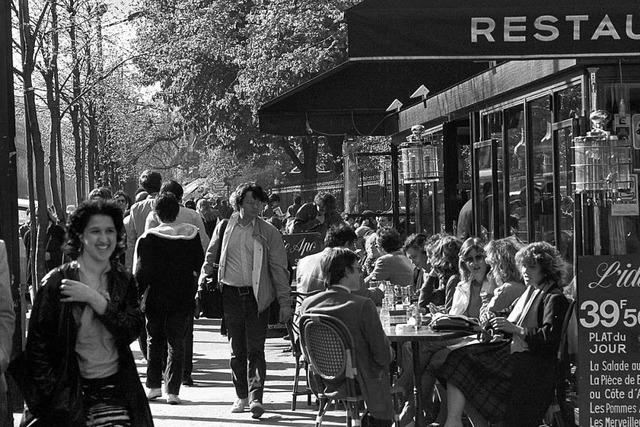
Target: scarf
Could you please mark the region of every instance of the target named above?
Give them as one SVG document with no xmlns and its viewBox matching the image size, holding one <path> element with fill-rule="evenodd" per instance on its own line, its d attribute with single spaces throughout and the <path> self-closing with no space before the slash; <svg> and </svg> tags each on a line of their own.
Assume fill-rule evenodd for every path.
<svg viewBox="0 0 640 427">
<path fill-rule="evenodd" d="M 517 301 L 513 310 L 508 317 L 507 320 L 513 323 L 517 326 L 525 328 L 538 327 L 537 310 L 531 310 L 532 307 L 538 307 L 548 285 L 544 285 L 539 288 L 532 286 L 527 286 L 524 293 Z M 519 335 L 514 335 L 511 344 L 511 353 L 528 351 L 528 345 L 523 337 Z"/>
</svg>

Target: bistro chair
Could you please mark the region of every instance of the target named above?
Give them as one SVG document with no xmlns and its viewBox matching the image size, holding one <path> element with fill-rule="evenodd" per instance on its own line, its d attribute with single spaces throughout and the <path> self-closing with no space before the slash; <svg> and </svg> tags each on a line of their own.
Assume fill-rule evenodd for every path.
<svg viewBox="0 0 640 427">
<path fill-rule="evenodd" d="M 307 396 L 307 405 L 311 405 L 311 397 L 314 393 L 309 386 L 308 381 L 306 386 L 302 391 L 299 384 L 300 378 L 300 373 L 302 369 L 308 377 L 308 363 L 302 351 L 300 343 L 299 318 L 299 314 L 297 311 L 306 297 L 322 292 L 324 290 L 318 290 L 313 292 L 307 293 L 292 291 L 292 295 L 294 299 L 294 314 L 293 319 L 286 324 L 287 330 L 291 345 L 291 350 L 295 360 L 295 367 L 294 382 L 292 394 L 292 399 L 291 410 L 294 411 L 296 410 L 298 396 Z"/>
<path fill-rule="evenodd" d="M 332 316 L 324 314 L 305 313 L 300 318 L 300 326 L 301 348 L 309 364 L 309 377 L 313 391 L 321 399 L 315 425 L 317 427 L 322 426 L 322 419 L 330 402 L 339 401 L 343 403 L 346 409 L 346 426 L 361 426 L 360 406 L 364 405 L 364 400 L 357 390 L 356 381 L 357 371 L 354 345 L 352 336 L 346 325 L 338 319 Z"/>
</svg>

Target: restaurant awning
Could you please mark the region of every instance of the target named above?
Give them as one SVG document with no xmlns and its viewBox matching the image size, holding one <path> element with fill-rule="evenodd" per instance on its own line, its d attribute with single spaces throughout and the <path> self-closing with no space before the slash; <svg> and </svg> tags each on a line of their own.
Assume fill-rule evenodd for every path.
<svg viewBox="0 0 640 427">
<path fill-rule="evenodd" d="M 488 69 L 487 63 L 477 63 L 466 61 L 364 61 L 351 59 L 264 104 L 258 112 L 260 131 L 267 134 L 297 136 L 307 135 L 311 133 L 319 135 L 365 135 L 378 136 L 391 134 L 389 129 L 385 129 L 385 118 L 389 114 L 386 110 L 396 98 L 406 106 L 421 101 L 409 97 L 423 84 L 434 94 Z"/>
<path fill-rule="evenodd" d="M 348 27 L 349 58 L 386 59 L 505 59 L 571 58 L 601 56 L 640 56 L 640 8 L 637 0 L 618 0 L 606 2 L 599 0 L 365 0 L 344 12 Z"/>
</svg>

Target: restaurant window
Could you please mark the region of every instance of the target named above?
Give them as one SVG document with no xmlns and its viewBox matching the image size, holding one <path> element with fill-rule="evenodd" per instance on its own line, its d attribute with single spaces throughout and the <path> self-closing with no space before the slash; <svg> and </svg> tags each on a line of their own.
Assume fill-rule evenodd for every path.
<svg viewBox="0 0 640 427">
<path fill-rule="evenodd" d="M 504 114 L 506 139 L 505 141 L 506 151 L 505 159 L 508 163 L 506 169 L 509 174 L 505 177 L 507 200 L 507 213 L 509 221 L 509 227 L 507 235 L 515 235 L 523 241 L 528 241 L 528 233 L 526 201 L 526 139 L 524 117 L 524 106 L 521 104 L 505 110 Z"/>
<path fill-rule="evenodd" d="M 490 113 L 483 116 L 483 140 L 495 139 L 502 140 L 502 114 L 501 110 L 496 112 Z"/>
<path fill-rule="evenodd" d="M 577 119 L 581 104 L 582 92 L 580 84 L 559 91 L 554 94 L 554 102 L 556 113 L 556 121 L 553 125 L 553 135 L 556 147 L 555 151 L 557 158 L 558 171 L 557 175 L 558 183 L 557 187 L 558 195 L 556 200 L 559 205 L 557 210 L 558 218 L 557 223 L 558 229 L 556 235 L 556 246 L 565 260 L 573 264 L 574 230 L 574 190 L 572 184 L 574 177 L 572 164 L 574 163 L 573 155 L 571 150 L 573 138 L 578 135 L 578 123 Z"/>
<path fill-rule="evenodd" d="M 639 78 L 630 76 L 627 78 L 636 80 L 631 82 L 602 84 L 604 107 L 611 115 L 612 119 L 606 129 L 619 138 L 638 138 L 640 130 L 636 124 L 636 129 L 632 128 L 637 122 L 631 119 L 640 113 L 640 83 L 636 81 Z M 624 253 L 629 254 L 640 252 L 640 217 L 636 215 L 615 216 L 609 215 L 609 253 L 614 254 Z M 638 180 L 638 173 L 640 166 L 640 151 L 632 150 L 634 159 L 633 164 L 634 175 Z M 626 117 L 620 117 L 621 105 L 625 108 Z M 625 71 L 625 76 L 630 73 L 630 69 Z M 634 68 L 635 75 L 640 69 Z M 637 141 L 631 146 L 637 145 Z"/>
<path fill-rule="evenodd" d="M 498 140 L 494 139 L 487 140 L 474 143 L 474 168 L 476 175 L 476 185 L 474 189 L 474 195 L 475 223 L 479 225 L 476 230 L 476 235 L 488 240 L 496 239 L 500 237 L 498 232 L 496 232 L 496 219 L 495 215 L 499 210 L 497 193 L 493 190 L 497 188 L 497 182 L 498 174 L 496 166 L 497 162 L 497 148 Z"/>
<path fill-rule="evenodd" d="M 532 216 L 532 229 L 529 236 L 534 241 L 541 241 L 554 242 L 554 209 L 553 202 L 554 196 L 552 126 L 551 101 L 549 96 L 544 96 L 528 102 L 529 119 L 530 127 L 529 132 L 532 143 L 531 150 L 531 173 L 533 185 L 532 194 L 527 200 L 532 202 L 530 212 Z"/>
</svg>

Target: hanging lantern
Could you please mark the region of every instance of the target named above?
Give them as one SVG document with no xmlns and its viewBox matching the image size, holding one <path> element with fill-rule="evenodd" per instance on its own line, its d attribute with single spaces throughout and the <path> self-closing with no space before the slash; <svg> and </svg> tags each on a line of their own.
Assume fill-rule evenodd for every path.
<svg viewBox="0 0 640 427">
<path fill-rule="evenodd" d="M 596 110 L 591 113 L 590 118 L 594 128 L 585 136 L 577 137 L 573 139 L 575 181 L 574 183 L 576 193 L 584 193 L 590 202 L 594 199 L 596 203 L 618 203 L 621 199 L 621 193 L 627 193 L 632 191 L 631 170 L 631 149 L 629 140 L 610 135 L 604 128 L 610 117 L 609 113 L 603 110 Z"/>
<path fill-rule="evenodd" d="M 412 134 L 407 137 L 407 141 L 400 146 L 400 150 L 402 165 L 402 177 L 405 184 L 426 183 L 426 177 L 424 161 L 424 148 L 422 140 L 422 133 L 425 128 L 421 125 L 416 125 L 411 128 Z"/>
<path fill-rule="evenodd" d="M 424 155 L 425 177 L 428 182 L 440 181 L 438 180 L 443 177 L 444 166 L 443 168 L 442 146 L 441 141 L 433 135 L 429 135 L 423 138 L 424 144 Z"/>
</svg>

